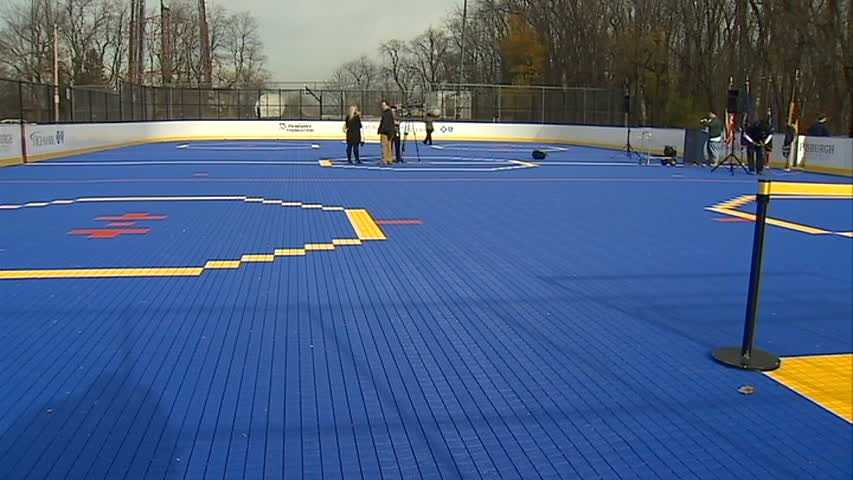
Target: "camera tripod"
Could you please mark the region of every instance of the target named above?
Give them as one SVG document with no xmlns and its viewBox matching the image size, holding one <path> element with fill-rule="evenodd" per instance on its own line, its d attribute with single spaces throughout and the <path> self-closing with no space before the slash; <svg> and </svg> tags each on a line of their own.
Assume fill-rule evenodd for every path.
<svg viewBox="0 0 853 480">
<path fill-rule="evenodd" d="M 728 166 L 731 175 L 734 175 L 735 166 L 740 166 L 747 174 L 751 173 L 747 166 L 742 161 L 734 152 L 735 150 L 735 141 L 733 138 L 732 141 L 728 146 L 728 154 L 718 163 L 712 168 L 711 172 L 716 171 L 721 166 Z"/>
<path fill-rule="evenodd" d="M 400 126 L 403 137 L 401 140 L 401 148 L 402 152 L 406 152 L 406 146 L 407 142 L 414 142 L 415 149 L 418 162 L 421 162 L 421 157 L 415 124 L 411 117 L 402 120 Z M 413 139 L 408 139 L 410 132 L 412 135 Z"/>
<path fill-rule="evenodd" d="M 623 153 L 625 158 L 629 161 L 636 161 L 638 165 L 642 165 L 643 159 L 641 152 L 634 149 L 631 143 L 631 130 L 632 128 L 629 122 L 628 113 L 624 113 L 624 127 L 626 130 L 626 143 L 623 149 Z M 615 154 L 614 157 L 618 157 Z"/>
</svg>

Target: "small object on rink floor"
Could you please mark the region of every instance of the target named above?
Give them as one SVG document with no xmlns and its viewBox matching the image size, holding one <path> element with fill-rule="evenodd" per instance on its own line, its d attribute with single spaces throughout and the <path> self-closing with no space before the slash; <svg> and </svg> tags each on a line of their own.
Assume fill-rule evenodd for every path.
<svg viewBox="0 0 853 480">
<path fill-rule="evenodd" d="M 744 395 L 752 395 L 756 393 L 756 389 L 754 386 L 750 385 L 743 385 L 738 388 L 738 392 Z"/>
</svg>

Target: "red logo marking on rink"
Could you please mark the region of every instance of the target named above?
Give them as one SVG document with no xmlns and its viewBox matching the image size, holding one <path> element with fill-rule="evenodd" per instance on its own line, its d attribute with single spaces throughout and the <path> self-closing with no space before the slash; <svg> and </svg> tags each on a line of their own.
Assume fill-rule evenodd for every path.
<svg viewBox="0 0 853 480">
<path fill-rule="evenodd" d="M 385 220 L 376 220 L 376 223 L 380 225 L 422 225 L 424 221 L 417 219 L 387 219 Z"/>
<path fill-rule="evenodd" d="M 144 211 L 143 213 L 129 213 L 119 216 L 107 216 L 97 217 L 96 220 L 101 221 L 113 222 L 142 221 L 148 221 L 163 220 L 168 217 L 164 215 L 153 215 Z"/>
<path fill-rule="evenodd" d="M 71 230 L 68 234 L 78 236 L 85 236 L 91 239 L 111 239 L 127 235 L 145 235 L 149 233 L 151 229 L 146 227 L 133 228 L 138 222 L 163 220 L 168 217 L 165 215 L 153 215 L 147 212 L 141 212 L 139 213 L 128 213 L 118 216 L 103 216 L 95 218 L 98 221 L 107 222 L 107 228 L 84 228 Z"/>
<path fill-rule="evenodd" d="M 92 239 L 110 239 L 125 235 L 141 235 L 148 234 L 150 230 L 149 228 L 108 228 L 104 229 L 75 229 L 70 232 L 71 235 L 82 236 Z"/>
</svg>

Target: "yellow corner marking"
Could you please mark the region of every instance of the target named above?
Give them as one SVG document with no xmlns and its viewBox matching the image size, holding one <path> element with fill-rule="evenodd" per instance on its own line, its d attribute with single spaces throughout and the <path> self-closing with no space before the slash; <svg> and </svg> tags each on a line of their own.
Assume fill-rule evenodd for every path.
<svg viewBox="0 0 853 480">
<path fill-rule="evenodd" d="M 275 256 L 305 256 L 307 251 L 303 248 L 304 249 L 277 249 L 273 252 Z"/>
<path fill-rule="evenodd" d="M 768 376 L 839 416 L 849 422 L 853 423 L 853 354 L 838 354 L 783 358 L 779 370 L 767 373 Z"/>
<path fill-rule="evenodd" d="M 332 161 L 324 159 L 319 161 L 319 165 L 322 167 L 332 167 L 333 165 Z"/>
<path fill-rule="evenodd" d="M 357 239 L 334 239 L 332 243 L 336 246 L 353 246 L 362 245 L 363 243 L 361 240 Z"/>
<path fill-rule="evenodd" d="M 809 195 L 832 196 L 847 198 L 853 198 L 853 184 L 833 184 L 811 183 L 781 182 L 761 182 L 761 190 L 766 190 L 765 194 L 776 195 L 785 195 L 798 196 Z"/>
<path fill-rule="evenodd" d="M 352 210 L 348 209 L 345 211 L 357 235 L 360 240 L 386 240 L 387 238 L 382 230 L 367 210 L 359 209 Z"/>
<path fill-rule="evenodd" d="M 275 259 L 275 255 L 261 254 L 255 254 L 253 255 L 243 255 L 240 261 L 247 263 L 264 263 L 273 262 Z"/>
<path fill-rule="evenodd" d="M 761 182 L 759 186 L 759 193 L 768 194 L 780 199 L 836 199 L 853 198 L 853 184 L 819 184 L 811 183 Z M 755 195 L 744 195 L 739 197 L 707 207 L 706 210 L 743 219 L 754 222 L 757 217 L 753 214 L 736 209 L 756 200 Z M 768 217 L 767 224 L 804 233 L 816 235 L 835 235 L 853 238 L 851 232 L 834 232 L 819 228 Z"/>
<path fill-rule="evenodd" d="M 718 208 L 729 209 L 737 208 L 747 204 L 755 200 L 755 195 L 744 195 L 716 205 L 714 206 Z"/>
<path fill-rule="evenodd" d="M 335 245 L 330 243 L 321 243 L 317 244 L 305 244 L 305 251 L 324 251 L 335 250 Z"/>
<path fill-rule="evenodd" d="M 205 197 L 87 197 L 70 200 L 56 200 L 49 202 L 32 202 L 22 205 L 0 205 L 0 209 L 17 209 L 32 206 L 66 205 L 75 203 L 151 201 L 182 201 L 227 200 L 255 203 L 278 204 L 285 206 L 297 206 L 310 209 L 321 209 L 327 211 L 344 211 L 358 238 L 335 239 L 330 243 L 305 244 L 303 248 L 276 249 L 273 254 L 253 254 L 243 255 L 240 260 L 208 260 L 203 267 L 161 267 L 119 268 L 53 269 L 41 270 L 0 270 L 0 280 L 58 279 L 81 278 L 156 277 L 181 277 L 200 276 L 205 270 L 238 269 L 245 263 L 270 263 L 275 261 L 276 257 L 295 256 L 304 256 L 311 251 L 324 251 L 335 250 L 337 246 L 361 245 L 368 240 L 386 240 L 387 238 L 368 212 L 362 209 L 349 210 L 342 207 L 328 207 L 318 204 L 307 204 L 264 199 L 259 197 L 211 196 Z"/>
<path fill-rule="evenodd" d="M 173 268 L 115 268 L 93 269 L 67 269 L 45 270 L 18 270 L 0 271 L 0 279 L 8 280 L 25 279 L 57 279 L 80 278 L 109 278 L 132 277 L 163 277 L 200 276 L 205 269 L 194 267 L 177 267 Z"/>
<path fill-rule="evenodd" d="M 208 261 L 205 265 L 204 269 L 238 269 L 241 265 L 241 261 Z"/>
<path fill-rule="evenodd" d="M 830 234 L 831 232 L 821 229 L 804 225 L 768 217 L 766 221 L 767 224 L 789 229 L 809 234 L 820 235 Z M 754 222 L 757 217 L 753 214 L 725 208 L 712 208 L 708 210 L 723 214 L 724 214 Z"/>
</svg>

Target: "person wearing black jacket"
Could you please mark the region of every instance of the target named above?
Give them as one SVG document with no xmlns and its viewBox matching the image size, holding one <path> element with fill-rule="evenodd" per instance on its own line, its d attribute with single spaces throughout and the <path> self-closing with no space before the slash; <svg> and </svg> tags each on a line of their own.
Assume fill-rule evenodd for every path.
<svg viewBox="0 0 853 480">
<path fill-rule="evenodd" d="M 794 149 L 794 143 L 797 137 L 797 132 L 795 126 L 789 123 L 786 126 L 784 130 L 784 137 L 782 149 L 782 153 L 785 159 L 785 171 L 790 171 L 792 165 L 796 163 L 794 160 L 794 156 L 796 153 Z"/>
<path fill-rule="evenodd" d="M 387 102 L 383 101 L 381 104 L 382 112 L 379 127 L 377 132 L 380 137 L 382 152 L 382 162 L 386 165 L 391 165 L 393 162 L 393 151 L 392 142 L 395 131 L 393 114 Z"/>
<path fill-rule="evenodd" d="M 362 125 L 360 113 L 355 105 L 350 107 L 350 111 L 345 121 L 345 127 L 347 147 L 347 160 L 349 164 L 353 164 L 353 155 L 357 164 L 361 164 L 360 157 L 360 146 L 362 142 L 362 137 L 361 133 Z"/>
<path fill-rule="evenodd" d="M 425 123 L 426 136 L 423 142 L 426 145 L 433 145 L 433 141 L 432 136 L 434 129 L 434 120 L 431 112 L 427 112 L 425 116 L 424 124 Z"/>
<path fill-rule="evenodd" d="M 828 120 L 826 115 L 821 114 L 818 119 L 817 122 L 808 129 L 806 135 L 812 137 L 830 137 L 831 133 L 827 125 Z"/>
<path fill-rule="evenodd" d="M 750 125 L 744 132 L 743 139 L 747 146 L 747 156 L 749 168 L 753 173 L 760 175 L 764 166 L 766 147 L 772 139 L 772 133 L 766 121 L 762 120 L 758 120 Z"/>
<path fill-rule="evenodd" d="M 399 105 L 392 107 L 392 112 L 394 120 L 394 136 L 392 140 L 393 145 L 395 153 L 395 161 L 401 163 L 405 163 L 401 153 L 401 144 L 402 140 L 401 135 L 401 126 L 400 113 L 401 111 Z"/>
</svg>

